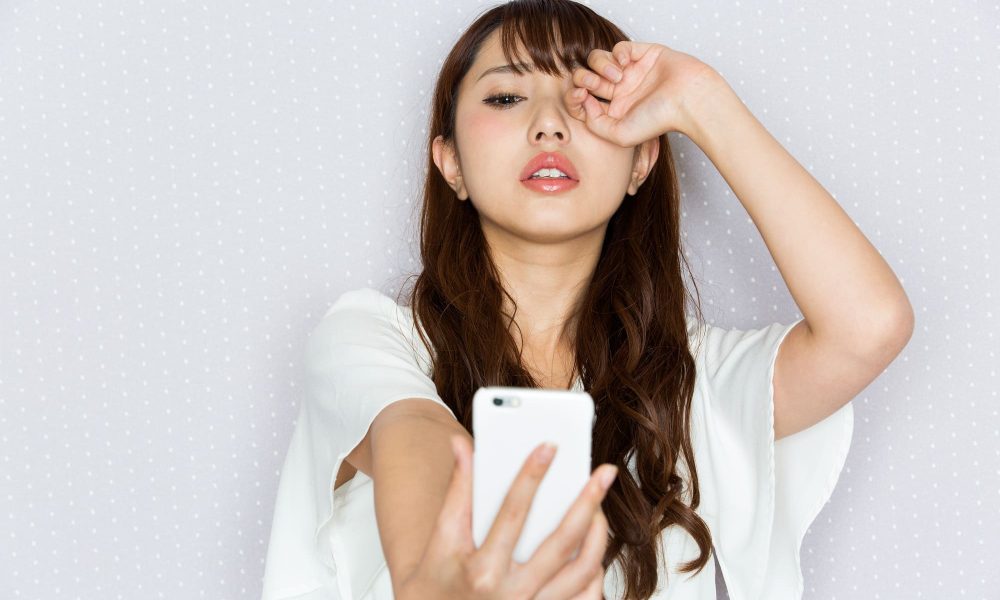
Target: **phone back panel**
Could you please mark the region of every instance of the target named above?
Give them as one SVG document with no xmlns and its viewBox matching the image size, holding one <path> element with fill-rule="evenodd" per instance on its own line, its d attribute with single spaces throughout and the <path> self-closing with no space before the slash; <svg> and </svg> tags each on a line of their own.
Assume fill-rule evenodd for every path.
<svg viewBox="0 0 1000 600">
<path fill-rule="evenodd" d="M 526 562 L 544 539 L 556 529 L 567 511 L 583 489 L 591 475 L 591 434 L 594 421 L 594 404 L 591 396 L 585 391 L 556 390 L 510 387 L 482 387 L 473 397 L 473 534 L 476 548 L 482 545 L 514 479 L 527 458 L 538 444 L 547 441 L 557 444 L 555 456 L 537 490 L 512 558 L 519 563 Z M 494 402 L 494 398 L 502 398 L 506 401 L 499 407 Z M 511 405 L 514 398 L 519 405 Z"/>
</svg>

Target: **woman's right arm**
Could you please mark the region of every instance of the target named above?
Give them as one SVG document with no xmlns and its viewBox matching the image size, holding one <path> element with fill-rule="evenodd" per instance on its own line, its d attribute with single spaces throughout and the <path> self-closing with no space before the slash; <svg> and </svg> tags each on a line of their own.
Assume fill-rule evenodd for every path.
<svg viewBox="0 0 1000 600">
<path fill-rule="evenodd" d="M 473 439 L 447 409 L 427 399 L 411 398 L 394 402 L 379 412 L 364 439 L 346 459 L 350 464 L 373 479 L 375 510 L 380 539 L 391 579 L 395 582 L 404 580 L 415 569 L 432 534 L 437 517 L 443 505 L 454 465 L 454 456 L 449 436 L 456 434 Z"/>
<path fill-rule="evenodd" d="M 536 447 L 514 479 L 482 546 L 473 549 L 471 520 L 473 443 L 472 438 L 445 407 L 425 399 L 410 398 L 392 403 L 377 414 L 356 454 L 357 468 L 373 478 L 375 510 L 380 539 L 396 598 L 421 599 L 432 597 L 499 599 L 529 597 L 547 600 L 601 599 L 605 569 L 601 564 L 608 540 L 608 526 L 600 505 L 617 472 L 614 465 L 604 464 L 596 469 L 555 530 L 541 544 L 526 564 L 512 561 L 512 554 L 535 494 L 548 468 L 550 458 L 543 458 L 542 445 Z"/>
</svg>

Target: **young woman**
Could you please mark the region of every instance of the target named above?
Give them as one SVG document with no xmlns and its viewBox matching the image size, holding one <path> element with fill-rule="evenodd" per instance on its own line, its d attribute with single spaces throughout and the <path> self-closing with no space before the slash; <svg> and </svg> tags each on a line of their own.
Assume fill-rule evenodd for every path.
<svg viewBox="0 0 1000 600">
<path fill-rule="evenodd" d="M 715 600 L 714 551 L 732 598 L 801 598 L 803 585 L 798 551 L 805 532 L 834 490 L 854 431 L 851 399 L 877 377 L 903 348 L 913 329 L 913 311 L 894 273 L 835 201 L 757 121 L 718 72 L 697 58 L 662 45 L 629 41 L 619 28 L 582 5 L 566 0 L 513 1 L 484 12 L 464 33 L 443 63 L 433 98 L 421 232 L 422 269 L 407 307 L 371 288 L 344 292 L 311 334 L 306 351 L 307 391 L 281 476 L 264 581 L 264 600 L 283 598 L 655 598 Z M 545 463 L 526 461 L 484 546 L 475 548 L 471 538 L 471 399 L 476 388 L 491 385 L 586 389 L 595 400 L 594 477 L 556 531 L 526 564 L 512 562 L 511 551 Z M 686 309 L 678 184 L 666 133 L 686 134 L 711 159 L 752 218 L 804 318 L 745 331 L 713 327 Z"/>
</svg>

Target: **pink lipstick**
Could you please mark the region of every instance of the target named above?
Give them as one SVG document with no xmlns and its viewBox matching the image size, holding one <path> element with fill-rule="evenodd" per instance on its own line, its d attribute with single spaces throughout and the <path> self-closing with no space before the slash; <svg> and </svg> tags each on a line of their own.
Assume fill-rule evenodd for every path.
<svg viewBox="0 0 1000 600">
<path fill-rule="evenodd" d="M 521 171 L 520 178 L 523 185 L 535 191 L 546 193 L 558 193 L 572 189 L 579 185 L 579 178 L 576 170 L 572 162 L 562 154 L 557 152 L 543 152 L 538 154 L 529 161 Z M 532 175 L 541 169 L 557 169 L 566 175 L 564 177 L 539 177 L 533 178 Z"/>
</svg>

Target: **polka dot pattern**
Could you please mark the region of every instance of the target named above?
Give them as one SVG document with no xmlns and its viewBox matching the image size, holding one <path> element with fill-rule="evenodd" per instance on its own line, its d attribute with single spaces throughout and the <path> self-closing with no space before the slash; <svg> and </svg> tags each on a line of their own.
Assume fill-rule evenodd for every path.
<svg viewBox="0 0 1000 600">
<path fill-rule="evenodd" d="M 394 294 L 406 276 L 419 270 L 416 219 L 425 169 L 427 110 L 437 69 L 458 33 L 493 2 L 243 4 L 98 2 L 83 9 L 67 3 L 12 2 L 0 5 L 0 221 L 3 225 L 0 279 L 0 513 L 4 518 L 0 560 L 5 598 L 258 597 L 277 481 L 300 399 L 300 359 L 306 333 L 341 291 L 369 285 Z M 998 50 L 1000 6 L 985 2 L 795 4 L 780 0 L 721 4 L 585 1 L 639 41 L 655 41 L 697 56 L 720 71 L 762 123 L 838 200 L 902 280 L 916 312 L 917 328 L 905 352 L 856 399 L 856 434 L 840 484 L 801 546 L 806 598 L 989 598 L 1000 584 L 992 559 L 1000 550 L 1000 503 L 996 225 L 1000 212 L 993 198 L 1000 159 Z M 751 219 L 703 153 L 682 134 L 670 134 L 683 190 L 685 243 L 711 323 L 748 328 L 801 317 Z M 719 598 L 727 596 L 718 568 Z"/>
</svg>

